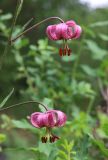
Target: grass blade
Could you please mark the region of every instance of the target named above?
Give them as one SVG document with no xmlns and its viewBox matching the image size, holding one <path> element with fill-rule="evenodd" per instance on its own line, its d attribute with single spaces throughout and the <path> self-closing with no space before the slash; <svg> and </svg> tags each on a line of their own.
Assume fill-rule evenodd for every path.
<svg viewBox="0 0 108 160">
<path fill-rule="evenodd" d="M 0 108 L 2 108 L 6 103 L 13 93 L 14 91 L 14 87 L 11 91 L 5 98 L 0 105 Z"/>
</svg>

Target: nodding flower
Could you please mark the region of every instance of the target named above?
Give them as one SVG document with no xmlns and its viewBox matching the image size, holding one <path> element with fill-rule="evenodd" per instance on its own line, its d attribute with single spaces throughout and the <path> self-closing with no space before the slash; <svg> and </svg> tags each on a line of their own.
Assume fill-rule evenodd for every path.
<svg viewBox="0 0 108 160">
<path fill-rule="evenodd" d="M 41 128 L 45 127 L 46 129 L 46 135 L 42 137 L 41 138 L 42 143 L 46 143 L 48 140 L 51 144 L 52 143 L 59 139 L 59 137 L 53 134 L 52 133 L 52 128 L 56 127 L 60 127 L 64 126 L 65 123 L 67 118 L 65 114 L 66 113 L 61 112 L 63 111 L 55 110 L 49 110 L 43 113 L 41 112 L 36 112 L 32 113 L 30 117 L 30 121 L 33 126 L 37 128 Z"/>
<path fill-rule="evenodd" d="M 76 39 L 80 37 L 82 30 L 80 26 L 76 24 L 73 20 L 70 20 L 64 23 L 61 23 L 53 25 L 48 26 L 46 30 L 46 33 L 49 39 L 52 40 L 56 41 L 59 40 L 63 40 L 63 48 L 60 48 L 59 51 L 60 56 L 65 55 L 66 55 L 70 56 L 71 52 L 71 50 L 68 46 L 67 41 L 68 40 Z"/>
</svg>

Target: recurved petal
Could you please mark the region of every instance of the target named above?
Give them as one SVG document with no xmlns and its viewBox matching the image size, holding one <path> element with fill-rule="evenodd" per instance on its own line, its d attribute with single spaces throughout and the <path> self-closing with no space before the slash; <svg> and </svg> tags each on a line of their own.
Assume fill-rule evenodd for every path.
<svg viewBox="0 0 108 160">
<path fill-rule="evenodd" d="M 65 27 L 63 28 L 62 29 L 62 36 L 63 38 L 69 40 L 67 39 L 71 39 L 72 33 L 72 31 L 70 27 L 68 27 L 65 23 Z"/>
<path fill-rule="evenodd" d="M 46 32 L 47 35 L 50 40 L 58 40 L 59 39 L 56 34 L 56 25 L 51 25 L 47 27 Z"/>
<path fill-rule="evenodd" d="M 30 117 L 30 121 L 33 126 L 37 128 L 41 128 L 44 127 L 43 118 L 43 113 L 39 112 L 35 112 L 33 113 L 32 113 Z"/>
<path fill-rule="evenodd" d="M 78 25 L 76 25 L 76 32 L 73 38 L 75 38 L 76 39 L 80 37 L 82 32 L 82 28 Z"/>
<path fill-rule="evenodd" d="M 56 27 L 56 34 L 59 39 L 62 39 L 63 38 L 63 34 L 62 34 L 64 30 L 64 33 L 67 29 L 67 27 L 65 23 L 59 23 L 61 24 L 57 24 Z"/>
<path fill-rule="evenodd" d="M 46 118 L 45 122 L 44 120 L 46 126 L 48 127 L 52 127 L 50 128 L 54 127 L 57 122 L 57 114 L 54 112 L 52 111 L 54 110 L 50 110 L 46 112 L 46 116 L 47 114 Z"/>
<path fill-rule="evenodd" d="M 67 118 L 66 114 L 61 111 L 57 110 L 52 110 L 52 111 L 55 115 L 55 126 L 59 127 L 64 126 L 65 122 L 66 122 Z"/>
<path fill-rule="evenodd" d="M 74 27 L 76 25 L 75 21 L 71 20 L 70 20 L 66 22 L 66 25 L 68 25 L 68 27 Z"/>
<path fill-rule="evenodd" d="M 64 126 L 64 125 L 66 122 L 67 118 L 66 114 L 60 111 L 57 111 L 58 117 L 58 121 L 56 125 L 59 127 Z"/>
<path fill-rule="evenodd" d="M 56 34 L 58 38 L 59 36 L 59 39 L 71 39 L 72 33 L 72 31 L 70 27 L 68 27 L 65 23 L 61 23 L 57 25 L 56 28 Z"/>
</svg>

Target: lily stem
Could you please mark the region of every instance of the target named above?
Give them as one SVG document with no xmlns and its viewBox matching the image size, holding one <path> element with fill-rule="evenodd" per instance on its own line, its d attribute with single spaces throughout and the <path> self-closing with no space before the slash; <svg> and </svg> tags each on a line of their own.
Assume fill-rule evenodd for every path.
<svg viewBox="0 0 108 160">
<path fill-rule="evenodd" d="M 72 72 L 73 79 L 76 79 L 77 71 L 77 70 L 79 63 L 82 50 L 85 37 L 85 35 L 84 33 L 79 47 L 79 48 L 76 60 L 75 61 L 73 68 L 73 74 Z"/>
<path fill-rule="evenodd" d="M 11 105 L 11 106 L 1 109 L 0 112 L 14 107 L 27 104 L 34 103 L 42 105 L 45 109 L 47 112 L 48 110 L 48 109 L 43 103 L 36 101 L 25 101 L 27 102 L 23 102 Z"/>
<path fill-rule="evenodd" d="M 61 22 L 64 23 L 64 22 L 61 18 L 57 17 L 50 17 L 48 18 L 47 18 L 43 20 L 38 23 L 35 24 L 20 34 L 15 38 L 10 40 L 10 44 L 11 43 L 15 41 L 22 36 L 32 30 L 37 27 L 41 24 L 48 21 L 53 19 L 57 19 Z"/>
<path fill-rule="evenodd" d="M 91 97 L 90 100 L 87 110 L 87 111 L 88 116 L 91 112 L 95 98 L 96 97 Z"/>
</svg>

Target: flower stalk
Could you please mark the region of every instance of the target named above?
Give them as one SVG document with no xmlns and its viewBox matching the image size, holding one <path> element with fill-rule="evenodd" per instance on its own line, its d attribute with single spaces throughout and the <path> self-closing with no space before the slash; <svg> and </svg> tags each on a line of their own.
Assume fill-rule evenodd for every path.
<svg viewBox="0 0 108 160">
<path fill-rule="evenodd" d="M 23 102 L 11 105 L 11 106 L 1 109 L 0 112 L 14 107 L 23 105 L 28 104 L 34 103 L 42 105 L 47 112 L 48 110 L 47 105 L 46 107 L 43 103 L 36 101 L 25 101 L 27 102 Z"/>
<path fill-rule="evenodd" d="M 15 38 L 10 40 L 11 45 L 12 43 L 12 42 L 16 41 L 16 40 L 24 35 L 30 31 L 34 29 L 43 23 L 51 20 L 56 19 L 60 21 L 61 23 L 65 23 L 64 22 L 61 18 L 57 17 L 50 17 L 48 18 L 47 18 L 43 20 L 38 23 L 35 24 L 20 34 Z"/>
</svg>

